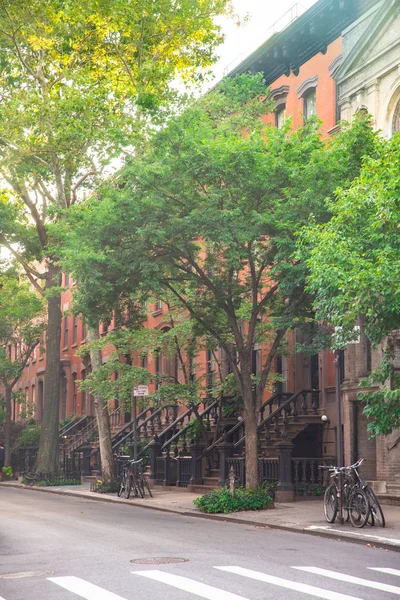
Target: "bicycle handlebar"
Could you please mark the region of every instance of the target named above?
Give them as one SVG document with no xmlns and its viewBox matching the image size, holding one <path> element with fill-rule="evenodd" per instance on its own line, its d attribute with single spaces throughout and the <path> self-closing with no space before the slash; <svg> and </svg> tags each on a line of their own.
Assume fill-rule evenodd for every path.
<svg viewBox="0 0 400 600">
<path fill-rule="evenodd" d="M 324 465 L 319 465 L 318 468 L 321 469 L 325 469 L 333 472 L 337 472 L 357 469 L 365 460 L 366 459 L 362 458 L 355 463 L 354 464 L 349 466 L 339 467 L 331 465 L 332 466 Z"/>
</svg>

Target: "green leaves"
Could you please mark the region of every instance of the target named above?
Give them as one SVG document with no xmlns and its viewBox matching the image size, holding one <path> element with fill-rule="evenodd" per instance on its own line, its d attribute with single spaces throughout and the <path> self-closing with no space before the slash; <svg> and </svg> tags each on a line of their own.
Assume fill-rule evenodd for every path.
<svg viewBox="0 0 400 600">
<path fill-rule="evenodd" d="M 318 316 L 350 333 L 359 314 L 366 317 L 366 330 L 370 339 L 378 344 L 387 333 L 400 326 L 400 295 L 398 283 L 400 276 L 400 238 L 399 234 L 400 210 L 399 200 L 400 182 L 398 168 L 400 157 L 400 139 L 396 135 L 393 140 L 387 141 L 375 139 L 371 158 L 365 160 L 360 176 L 348 190 L 338 189 L 335 200 L 328 204 L 333 217 L 326 225 L 310 226 L 303 237 L 312 249 L 307 263 L 311 271 L 309 279 L 310 290 L 317 295 Z"/>
<path fill-rule="evenodd" d="M 44 328 L 43 321 L 43 304 L 42 299 L 32 292 L 29 286 L 19 280 L 18 275 L 12 271 L 0 272 L 0 378 L 6 386 L 14 385 L 20 376 L 35 347 L 40 341 L 43 335 Z"/>
</svg>

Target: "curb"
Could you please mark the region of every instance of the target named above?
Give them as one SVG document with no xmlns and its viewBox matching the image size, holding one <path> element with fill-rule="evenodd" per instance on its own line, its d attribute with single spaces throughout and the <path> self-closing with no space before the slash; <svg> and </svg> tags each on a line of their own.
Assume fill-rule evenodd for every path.
<svg viewBox="0 0 400 600">
<path fill-rule="evenodd" d="M 100 494 L 97 496 L 89 496 L 85 493 L 57 490 L 52 490 L 44 488 L 8 483 L 4 487 L 41 492 L 51 494 L 71 497 L 88 500 L 127 505 L 133 507 L 141 509 L 149 510 L 202 519 L 250 526 L 283 531 L 300 534 L 304 534 L 316 537 L 322 537 L 339 541 L 358 544 L 391 551 L 400 552 L 400 545 L 392 544 L 388 542 L 381 542 L 372 538 L 352 536 L 335 531 L 319 531 L 286 525 L 270 524 L 257 521 L 250 521 L 234 517 L 217 516 L 210 514 L 204 514 L 187 511 L 179 511 L 167 508 L 133 504 L 132 501 L 124 499 L 117 499 Z"/>
</svg>

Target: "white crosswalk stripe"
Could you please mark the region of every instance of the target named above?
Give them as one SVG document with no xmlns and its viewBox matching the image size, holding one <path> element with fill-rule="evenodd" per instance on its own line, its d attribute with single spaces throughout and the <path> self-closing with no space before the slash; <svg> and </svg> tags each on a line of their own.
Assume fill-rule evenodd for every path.
<svg viewBox="0 0 400 600">
<path fill-rule="evenodd" d="M 209 600 L 248 600 L 242 596 L 208 585 L 186 577 L 176 575 L 162 571 L 156 570 L 150 570 L 146 571 L 132 571 L 132 574 L 142 576 L 171 586 Z"/>
<path fill-rule="evenodd" d="M 226 567 L 214 567 L 214 568 L 246 577 L 259 581 L 267 583 L 306 594 L 326 600 L 362 600 L 358 597 L 352 596 L 332 591 L 327 590 L 299 582 L 289 580 L 266 574 L 256 571 L 240 567 L 230 566 Z"/>
<path fill-rule="evenodd" d="M 73 593 L 87 600 L 126 600 L 126 599 L 112 592 L 106 590 L 96 585 L 90 583 L 78 577 L 70 576 L 63 577 L 55 577 L 47 578 L 48 580 Z"/>
<path fill-rule="evenodd" d="M 400 570 L 395 569 L 391 568 L 372 567 L 368 567 L 368 569 L 375 571 L 382 572 L 380 573 L 388 574 L 400 577 Z"/>
<path fill-rule="evenodd" d="M 400 587 L 378 582 L 364 579 L 346 574 L 328 570 L 317 567 L 292 567 L 292 568 L 306 572 L 308 572 L 340 581 L 344 581 L 350 583 L 369 588 L 395 594 L 400 598 Z"/>
<path fill-rule="evenodd" d="M 279 577 L 262 572 L 237 566 L 217 566 L 213 569 L 268 584 L 269 591 L 275 586 L 324 600 L 362 600 L 361 597 L 323 588 L 293 580 Z M 164 584 L 197 597 L 209 600 L 249 600 L 243 596 L 234 593 L 190 578 L 165 571 L 157 570 L 146 570 L 142 571 L 130 571 L 133 575 L 146 578 L 156 583 Z M 75 576 L 66 576 L 62 577 L 49 577 L 47 580 L 76 595 L 87 600 L 128 600 L 115 593 Z M 393 585 L 365 579 L 343 573 L 317 567 L 292 566 L 291 568 L 314 575 L 343 582 L 351 586 L 357 585 L 380 591 L 396 594 L 400 599 L 400 587 Z M 400 570 L 387 567 L 365 567 L 370 570 L 386 575 L 400 577 Z M 1 595 L 0 600 L 5 600 Z"/>
</svg>

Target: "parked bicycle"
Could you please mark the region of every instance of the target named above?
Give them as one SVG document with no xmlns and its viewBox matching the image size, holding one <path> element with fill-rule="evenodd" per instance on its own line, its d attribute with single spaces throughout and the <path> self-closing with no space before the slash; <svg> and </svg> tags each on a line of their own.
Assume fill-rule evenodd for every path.
<svg viewBox="0 0 400 600">
<path fill-rule="evenodd" d="M 146 491 L 152 498 L 152 494 L 147 477 L 144 472 L 143 459 L 135 461 L 126 456 L 118 456 L 117 460 L 122 461 L 122 473 L 120 479 L 120 484 L 118 492 L 120 498 L 123 494 L 126 499 L 129 499 L 131 492 L 134 492 L 135 497 L 139 497 L 144 498 Z"/>
<path fill-rule="evenodd" d="M 385 520 L 383 512 L 378 499 L 373 491 L 359 475 L 358 469 L 365 460 L 361 459 L 354 464 L 350 466 L 340 468 L 335 466 L 325 467 L 326 466 L 319 467 L 328 470 L 333 481 L 325 490 L 324 501 L 324 512 L 326 520 L 332 524 L 336 519 L 339 507 L 339 475 L 343 474 L 343 504 L 344 518 L 346 521 L 350 520 L 353 526 L 359 528 L 363 527 L 368 523 L 372 526 L 376 524 L 385 528 Z"/>
</svg>

